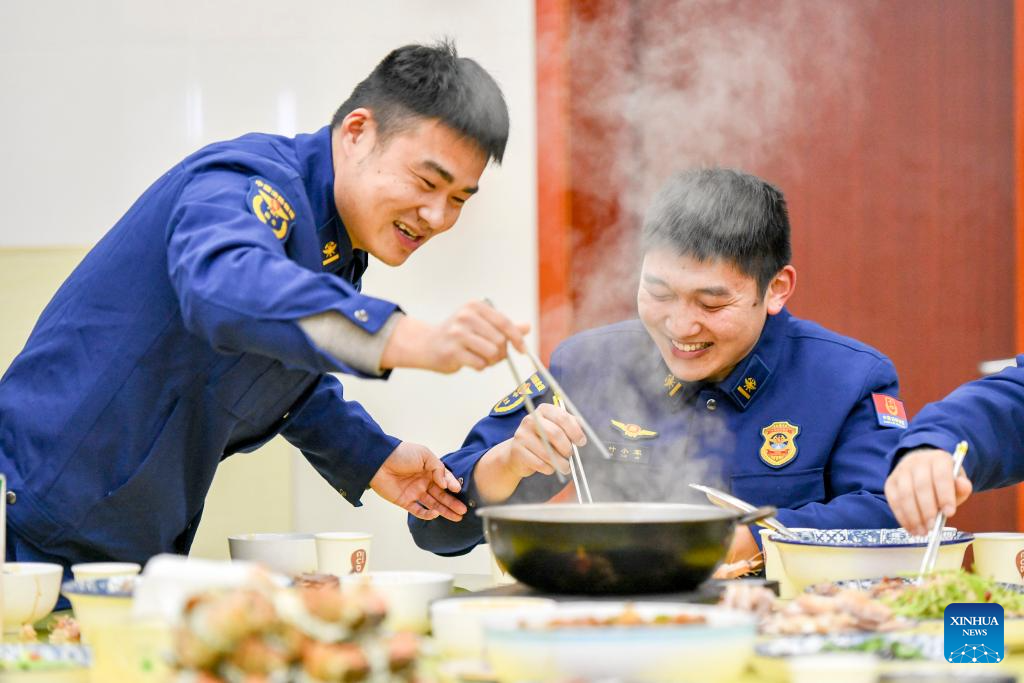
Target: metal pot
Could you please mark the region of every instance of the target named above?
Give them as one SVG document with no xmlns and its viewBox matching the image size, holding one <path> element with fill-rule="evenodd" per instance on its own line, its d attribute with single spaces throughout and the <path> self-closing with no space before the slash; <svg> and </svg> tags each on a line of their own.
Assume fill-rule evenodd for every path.
<svg viewBox="0 0 1024 683">
<path fill-rule="evenodd" d="M 736 524 L 747 524 L 775 514 L 775 508 L 768 506 L 743 514 L 705 505 L 658 503 L 598 503 L 594 504 L 537 504 L 491 506 L 476 511 L 484 520 L 485 535 L 499 564 L 519 581 L 541 591 L 555 593 L 622 594 L 690 591 L 707 579 L 726 554 Z"/>
</svg>

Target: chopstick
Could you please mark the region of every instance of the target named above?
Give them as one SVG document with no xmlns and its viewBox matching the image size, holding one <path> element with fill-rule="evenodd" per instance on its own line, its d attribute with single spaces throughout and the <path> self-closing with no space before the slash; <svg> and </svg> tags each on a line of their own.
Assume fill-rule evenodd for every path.
<svg viewBox="0 0 1024 683">
<path fill-rule="evenodd" d="M 580 423 L 586 435 L 600 451 L 604 458 L 609 459 L 611 455 L 606 446 L 577 408 L 555 378 L 534 353 L 527 349 L 526 354 L 533 364 L 541 378 L 551 386 L 561 398 L 569 412 L 573 413 Z"/>
<path fill-rule="evenodd" d="M 538 357 L 527 348 L 525 352 L 540 376 L 554 391 L 556 396 L 560 397 L 568 412 L 575 414 L 588 438 L 598 447 L 605 458 L 610 458 L 610 454 L 606 447 L 554 378 Z M 593 502 L 579 452 L 576 446 L 572 444 L 573 455 L 570 459 L 570 470 L 579 503 Z M 553 468 L 555 455 L 540 420 L 535 417 L 541 438 Z M 509 367 L 518 386 L 522 386 L 522 380 L 506 349 L 506 358 Z M 536 409 L 529 395 L 524 395 L 525 403 L 529 414 L 534 417 Z M 555 467 L 555 472 L 560 482 L 566 483 L 565 476 Z M 494 308 L 494 303 L 486 296 L 483 300 L 488 306 Z"/>
<path fill-rule="evenodd" d="M 946 519 L 945 513 L 941 511 L 936 515 L 935 521 L 930 533 L 927 548 L 920 567 L 917 582 L 921 582 L 927 574 L 931 574 L 934 569 Z M 965 440 L 956 445 L 953 458 L 953 480 L 958 476 L 968 449 L 968 444 Z"/>
<path fill-rule="evenodd" d="M 566 477 L 556 466 L 556 456 L 548 438 L 547 434 L 536 413 L 536 408 L 529 394 L 525 392 L 524 399 L 528 414 L 534 417 L 538 433 L 541 439 L 550 463 L 560 483 L 566 483 Z M 511 356 L 506 353 L 506 361 L 516 383 L 517 389 L 523 386 L 523 382 Z M 570 459 L 570 471 L 572 471 L 572 463 Z M 573 478 L 575 483 L 575 472 L 573 472 Z M 579 491 L 577 487 L 577 494 L 579 498 Z"/>
<path fill-rule="evenodd" d="M 589 486 L 578 448 L 574 443 L 571 443 L 572 455 L 570 458 L 570 468 L 579 503 L 592 503 L 593 499 L 590 491 Z M 554 404 L 561 408 L 562 400 L 558 394 L 554 394 Z"/>
</svg>

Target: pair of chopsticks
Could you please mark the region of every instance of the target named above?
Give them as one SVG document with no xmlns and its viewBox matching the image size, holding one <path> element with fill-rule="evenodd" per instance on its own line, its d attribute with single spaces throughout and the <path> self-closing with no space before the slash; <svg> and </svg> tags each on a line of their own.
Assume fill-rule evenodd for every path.
<svg viewBox="0 0 1024 683">
<path fill-rule="evenodd" d="M 548 370 L 528 348 L 526 354 L 534 366 L 541 379 L 549 385 L 555 393 L 556 406 L 564 402 L 566 410 L 577 417 L 587 436 L 604 453 L 608 453 L 603 443 L 580 413 Z M 572 456 L 569 460 L 571 476 L 579 503 L 592 503 L 593 501 L 577 445 L 572 444 Z M 524 400 L 529 414 L 534 417 L 538 433 L 544 445 L 549 461 L 554 468 L 560 482 L 566 482 L 565 477 L 555 466 L 557 456 L 554 452 L 547 434 L 536 413 L 536 407 L 529 394 L 524 394 Z M 517 387 L 521 387 L 523 382 L 511 356 L 506 353 L 506 359 Z"/>
<path fill-rule="evenodd" d="M 937 554 L 941 543 L 946 516 L 941 510 L 936 516 L 934 523 L 928 538 L 928 544 L 918 573 L 917 582 L 923 581 L 926 575 L 932 573 L 937 559 Z M 954 482 L 959 474 L 968 449 L 967 441 L 961 441 L 956 446 L 953 457 L 953 476 Z"/>
</svg>

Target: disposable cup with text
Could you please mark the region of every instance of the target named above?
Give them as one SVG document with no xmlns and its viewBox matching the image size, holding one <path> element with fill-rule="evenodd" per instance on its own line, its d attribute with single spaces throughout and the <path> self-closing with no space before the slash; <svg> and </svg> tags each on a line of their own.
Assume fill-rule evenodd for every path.
<svg viewBox="0 0 1024 683">
<path fill-rule="evenodd" d="M 974 570 L 976 574 L 1002 582 L 1024 584 L 1024 533 L 1000 532 L 975 533 L 973 542 Z"/>
<path fill-rule="evenodd" d="M 362 573 L 368 571 L 370 546 L 372 539 L 372 534 L 365 532 L 325 532 L 315 534 L 316 551 L 318 564 L 318 572 L 325 574 L 331 574 L 339 576 Z"/>
</svg>

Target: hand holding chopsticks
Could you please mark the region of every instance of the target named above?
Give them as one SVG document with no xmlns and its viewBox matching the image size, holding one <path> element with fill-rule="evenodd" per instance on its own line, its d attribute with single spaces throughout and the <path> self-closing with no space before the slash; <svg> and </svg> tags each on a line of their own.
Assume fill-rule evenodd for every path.
<svg viewBox="0 0 1024 683">
<path fill-rule="evenodd" d="M 936 516 L 934 523 L 928 538 L 928 544 L 919 570 L 918 581 L 922 581 L 924 577 L 932 572 L 936 563 L 938 550 L 942 539 L 942 534 L 946 519 L 945 511 L 940 511 Z M 953 480 L 958 476 L 968 449 L 967 441 L 962 441 L 957 444 L 953 457 Z"/>
</svg>

